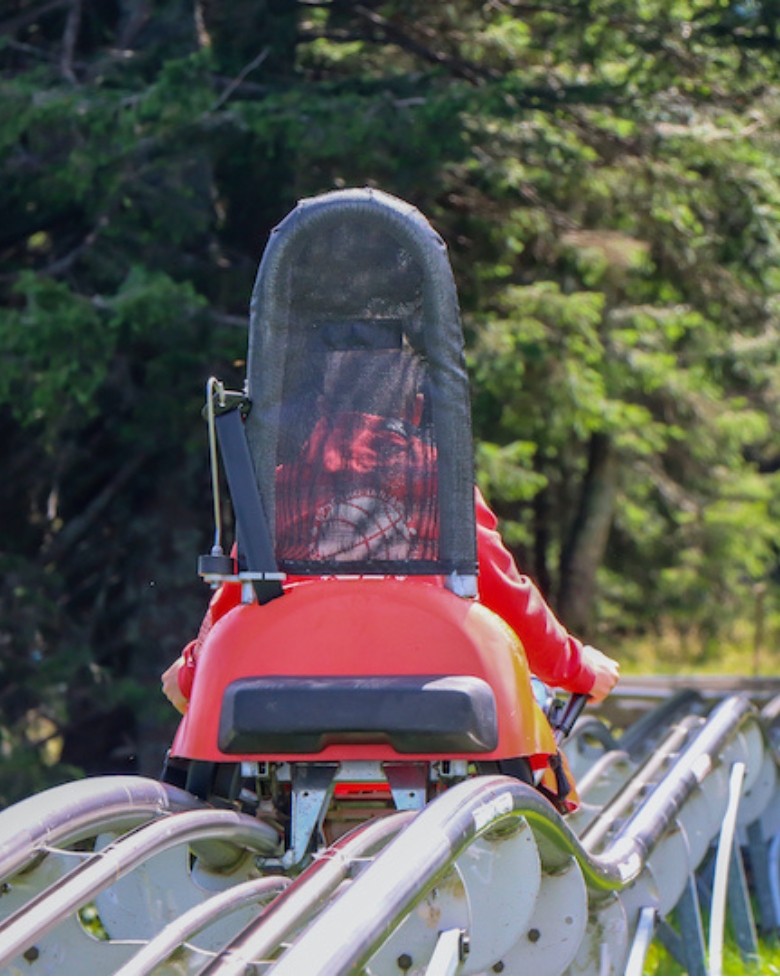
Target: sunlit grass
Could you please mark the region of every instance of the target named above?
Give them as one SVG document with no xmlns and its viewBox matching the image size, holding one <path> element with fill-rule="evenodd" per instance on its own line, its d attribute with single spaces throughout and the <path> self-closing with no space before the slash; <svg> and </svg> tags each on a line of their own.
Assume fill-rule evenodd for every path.
<svg viewBox="0 0 780 980">
<path fill-rule="evenodd" d="M 735 943 L 727 940 L 723 954 L 723 976 L 780 976 L 780 948 L 776 940 L 759 940 L 758 961 L 743 960 Z M 687 975 L 677 962 L 658 941 L 650 946 L 643 973 L 648 976 L 682 976 Z"/>
<path fill-rule="evenodd" d="M 773 628 L 757 643 L 753 625 L 744 621 L 733 625 L 728 634 L 713 638 L 703 636 L 696 628 L 683 632 L 661 625 L 657 632 L 651 635 L 618 638 L 606 636 L 601 640 L 603 650 L 620 661 L 622 675 L 731 675 L 744 677 L 757 676 L 780 676 L 780 636 Z"/>
</svg>

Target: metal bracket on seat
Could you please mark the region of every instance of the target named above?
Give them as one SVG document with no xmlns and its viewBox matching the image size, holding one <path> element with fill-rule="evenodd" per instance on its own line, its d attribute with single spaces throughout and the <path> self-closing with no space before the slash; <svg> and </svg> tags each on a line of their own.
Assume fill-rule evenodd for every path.
<svg viewBox="0 0 780 980">
<path fill-rule="evenodd" d="M 428 762 L 416 763 L 399 763 L 385 762 L 383 766 L 392 794 L 396 809 L 400 811 L 409 810 L 421 810 L 425 805 L 426 801 L 429 766 Z"/>
<path fill-rule="evenodd" d="M 339 763 L 297 763 L 292 765 L 292 816 L 290 849 L 285 856 L 284 861 L 285 865 L 294 866 L 303 861 L 315 831 L 321 827 L 333 792 L 334 778 L 339 768 Z"/>
</svg>

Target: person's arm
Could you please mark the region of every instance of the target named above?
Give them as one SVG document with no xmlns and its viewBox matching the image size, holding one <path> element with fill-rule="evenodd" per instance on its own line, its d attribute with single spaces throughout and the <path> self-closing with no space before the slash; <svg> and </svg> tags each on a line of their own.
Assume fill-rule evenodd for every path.
<svg viewBox="0 0 780 980">
<path fill-rule="evenodd" d="M 476 495 L 480 598 L 485 605 L 497 614 L 514 630 L 524 647 L 531 671 L 547 684 L 577 693 L 589 694 L 594 701 L 602 700 L 611 690 L 618 678 L 619 668 L 617 663 L 594 648 L 585 646 L 568 632 L 556 617 L 533 582 L 519 572 L 511 554 L 506 548 L 497 529 L 497 520 L 477 489 Z"/>
<path fill-rule="evenodd" d="M 198 637 L 187 644 L 180 655 L 161 676 L 162 692 L 175 708 L 183 714 L 186 712 L 192 689 L 197 661 L 197 655 L 203 642 L 213 626 L 221 617 L 240 603 L 241 597 L 241 587 L 239 583 L 229 582 L 220 586 L 213 595 L 201 625 Z"/>
</svg>

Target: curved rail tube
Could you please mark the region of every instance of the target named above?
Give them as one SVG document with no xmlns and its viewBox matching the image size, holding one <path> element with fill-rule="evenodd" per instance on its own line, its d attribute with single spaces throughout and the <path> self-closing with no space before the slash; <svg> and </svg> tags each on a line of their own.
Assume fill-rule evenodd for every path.
<svg viewBox="0 0 780 980">
<path fill-rule="evenodd" d="M 582 849 L 550 803 L 527 785 L 507 777 L 483 776 L 458 784 L 426 807 L 403 834 L 393 841 L 340 897 L 318 917 L 270 971 L 269 975 L 344 975 L 358 971 L 451 863 L 477 837 L 500 828 L 504 833 L 513 823 L 518 831 L 523 827 L 523 818 L 559 842 L 562 852 Z M 584 853 L 593 883 L 607 890 L 622 885 L 599 860 L 589 861 Z"/>
<path fill-rule="evenodd" d="M 525 819 L 538 837 L 545 838 L 563 858 L 572 854 L 578 862 L 589 890 L 602 893 L 623 888 L 638 877 L 650 852 L 672 826 L 682 806 L 715 766 L 718 755 L 746 722 L 756 717 L 755 708 L 743 698 L 733 697 L 722 703 L 650 796 L 601 855 L 590 855 L 548 802 L 522 783 L 503 777 L 479 777 L 456 786 L 423 810 L 407 830 L 387 847 L 348 890 L 314 921 L 271 970 L 269 975 L 339 975 L 359 970 L 449 865 L 473 839 L 492 830 L 506 830 L 508 822 Z"/>
<path fill-rule="evenodd" d="M 626 883 L 637 876 L 653 846 L 670 830 L 683 805 L 718 764 L 717 760 L 727 745 L 748 721 L 758 721 L 757 711 L 750 702 L 738 695 L 724 701 L 714 710 L 701 730 L 611 844 L 601 855 L 601 860 L 620 874 Z"/>
<path fill-rule="evenodd" d="M 241 976 L 250 962 L 270 956 L 285 939 L 331 897 L 336 888 L 354 872 L 356 863 L 366 859 L 383 847 L 407 825 L 411 823 L 414 812 L 406 811 L 393 814 L 360 827 L 325 851 L 274 903 L 260 922 L 251 923 L 228 948 L 216 956 L 200 975 L 205 976 Z"/>
<path fill-rule="evenodd" d="M 202 971 L 202 975 L 240 975 L 252 961 L 271 957 L 305 926 L 304 932 L 270 970 L 279 975 L 331 975 L 359 970 L 421 897 L 475 838 L 492 832 L 513 833 L 527 824 L 534 831 L 546 871 L 553 872 L 575 857 L 589 891 L 595 895 L 618 890 L 636 880 L 657 843 L 672 829 L 683 805 L 719 764 L 719 756 L 745 725 L 759 721 L 755 708 L 742 697 L 732 697 L 719 705 L 645 801 L 633 812 L 600 854 L 594 854 L 607 830 L 578 839 L 549 803 L 533 789 L 509 777 L 487 776 L 465 781 L 438 798 L 418 814 L 400 813 L 363 827 L 327 851 Z M 278 837 L 271 828 L 231 811 L 199 810 L 169 815 L 135 831 L 95 854 L 0 925 L 0 966 L 25 950 L 49 929 L 97 895 L 108 883 L 169 846 L 220 837 L 246 848 L 270 854 L 278 847 Z M 55 820 L 50 806 L 32 827 L 15 829 L 10 838 L 24 844 L 21 865 L 54 840 L 79 839 L 85 829 L 112 823 L 146 819 L 169 807 L 193 805 L 189 795 L 147 780 L 118 782 L 108 779 L 105 797 L 114 816 L 94 814 L 95 793 L 74 797 L 75 803 Z M 336 891 L 355 871 L 355 864 L 379 851 L 378 855 L 347 889 Z"/>
<path fill-rule="evenodd" d="M 145 976 L 161 964 L 175 949 L 209 925 L 227 914 L 254 903 L 266 903 L 290 886 L 290 880 L 281 876 L 269 876 L 244 882 L 217 894 L 195 906 L 171 923 L 151 940 L 120 969 L 113 975 L 118 976 Z"/>
<path fill-rule="evenodd" d="M 90 778 L 81 783 L 72 783 L 51 789 L 8 807 L 0 817 L 0 882 L 5 880 L 23 868 L 42 849 L 48 846 L 64 847 L 83 837 L 122 825 L 126 829 L 168 813 L 190 810 L 205 805 L 192 795 L 175 787 L 142 777 L 107 776 Z"/>
<path fill-rule="evenodd" d="M 269 827 L 251 818 L 226 810 L 197 810 L 167 816 L 129 834 L 88 858 L 84 863 L 42 892 L 0 924 L 0 968 L 27 949 L 56 924 L 91 900 L 110 883 L 168 847 L 218 836 L 252 850 L 267 854 L 275 852 L 279 845 L 278 834 Z"/>
</svg>

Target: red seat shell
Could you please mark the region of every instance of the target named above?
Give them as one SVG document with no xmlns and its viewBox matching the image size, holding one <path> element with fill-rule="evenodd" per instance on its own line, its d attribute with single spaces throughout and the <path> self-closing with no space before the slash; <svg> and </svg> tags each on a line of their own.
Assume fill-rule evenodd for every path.
<svg viewBox="0 0 780 980">
<path fill-rule="evenodd" d="M 227 762 L 239 758 L 219 751 L 217 743 L 222 694 L 229 683 L 240 678 L 270 676 L 316 677 L 321 676 L 456 675 L 483 678 L 495 693 L 500 736 L 495 751 L 478 755 L 481 760 L 542 756 L 557 752 L 549 727 L 532 694 L 527 662 L 519 640 L 502 620 L 476 601 L 460 598 L 438 584 L 414 579 L 363 578 L 302 581 L 288 587 L 283 597 L 261 606 L 253 602 L 231 610 L 215 624 L 201 647 L 189 708 L 177 732 L 170 755 L 179 758 Z M 386 744 L 353 744 L 347 741 L 329 745 L 317 754 L 241 756 L 246 761 L 304 761 L 445 759 L 464 758 L 458 755 L 411 756 L 399 753 Z"/>
</svg>

